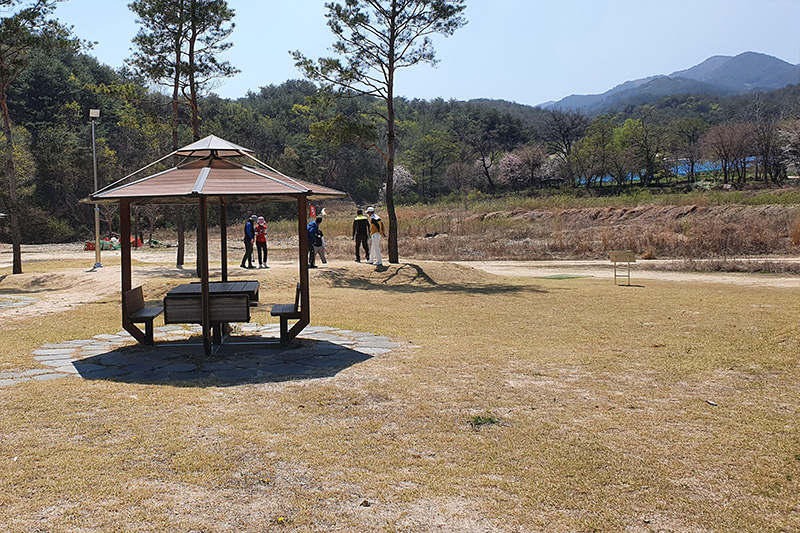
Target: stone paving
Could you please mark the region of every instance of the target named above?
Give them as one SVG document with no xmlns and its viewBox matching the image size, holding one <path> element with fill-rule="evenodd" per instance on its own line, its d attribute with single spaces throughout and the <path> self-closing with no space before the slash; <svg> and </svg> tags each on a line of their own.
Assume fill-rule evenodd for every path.
<svg viewBox="0 0 800 533">
<path fill-rule="evenodd" d="M 201 326 L 163 326 L 154 329 L 156 345 L 151 347 L 139 345 L 127 332 L 97 335 L 90 339 L 69 340 L 42 346 L 33 352 L 34 359 L 43 367 L 21 371 L 0 373 L 0 388 L 31 380 L 49 380 L 74 376 L 89 379 L 144 383 L 179 383 L 207 381 L 211 384 L 233 384 L 331 376 L 345 368 L 399 348 L 399 344 L 383 336 L 319 326 L 306 327 L 299 338 L 286 345 L 279 345 L 279 324 L 262 325 L 250 323 L 243 325 L 207 358 L 203 354 Z"/>
<path fill-rule="evenodd" d="M 10 308 L 17 307 L 23 307 L 31 304 L 39 300 L 38 298 L 25 296 L 15 295 L 2 295 L 0 298 L 0 309 Z"/>
</svg>

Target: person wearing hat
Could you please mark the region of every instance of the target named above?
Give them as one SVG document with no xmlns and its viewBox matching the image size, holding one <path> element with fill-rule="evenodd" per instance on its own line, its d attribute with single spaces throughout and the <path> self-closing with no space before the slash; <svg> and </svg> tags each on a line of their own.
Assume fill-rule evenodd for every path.
<svg viewBox="0 0 800 533">
<path fill-rule="evenodd" d="M 242 259 L 241 268 L 254 268 L 252 259 L 253 249 L 253 245 L 255 237 L 255 223 L 258 217 L 256 215 L 252 215 L 247 222 L 244 229 L 244 234 L 243 241 L 245 245 L 245 253 Z"/>
<path fill-rule="evenodd" d="M 370 264 L 373 264 L 377 266 L 382 266 L 382 260 L 380 248 L 380 242 L 381 236 L 386 236 L 385 229 L 382 220 L 375 212 L 374 207 L 368 207 L 367 212 L 370 222 L 370 236 L 371 240 L 370 245 L 370 254 L 371 260 L 366 261 Z"/>
<path fill-rule="evenodd" d="M 259 268 L 269 268 L 267 265 L 267 256 L 268 252 L 267 247 L 267 228 L 264 217 L 258 217 L 256 226 L 255 227 L 255 242 L 257 249 Z"/>
</svg>

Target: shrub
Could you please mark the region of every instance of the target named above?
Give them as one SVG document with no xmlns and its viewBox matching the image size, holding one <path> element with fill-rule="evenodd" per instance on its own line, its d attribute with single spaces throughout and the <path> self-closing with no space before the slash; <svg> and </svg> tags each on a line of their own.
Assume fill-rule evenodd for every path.
<svg viewBox="0 0 800 533">
<path fill-rule="evenodd" d="M 799 209 L 792 227 L 790 237 L 792 244 L 796 246 L 800 245 L 800 211 Z"/>
</svg>

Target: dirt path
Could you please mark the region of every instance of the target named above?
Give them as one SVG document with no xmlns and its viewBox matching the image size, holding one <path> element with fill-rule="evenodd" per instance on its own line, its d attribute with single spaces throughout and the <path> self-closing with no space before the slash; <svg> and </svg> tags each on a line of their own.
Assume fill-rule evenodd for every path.
<svg viewBox="0 0 800 533">
<path fill-rule="evenodd" d="M 631 274 L 631 283 L 644 279 L 684 282 L 722 283 L 749 286 L 762 286 L 792 288 L 800 288 L 800 277 L 768 274 L 700 272 L 691 272 L 660 270 L 650 269 L 672 262 L 668 260 L 647 262 L 643 269 L 638 262 L 632 265 Z M 584 260 L 582 261 L 534 261 L 528 262 L 516 261 L 458 262 L 460 264 L 498 275 L 524 277 L 543 277 L 563 275 L 589 276 L 598 278 L 613 279 L 613 269 L 610 261 Z M 618 274 L 623 273 L 626 267 L 618 268 Z M 783 259 L 787 261 L 797 261 L 797 259 Z"/>
<path fill-rule="evenodd" d="M 84 304 L 111 299 L 119 299 L 121 274 L 119 263 L 119 251 L 103 251 L 101 255 L 102 268 L 94 269 L 95 255 L 93 251 L 84 251 L 79 244 L 23 246 L 23 273 L 16 275 L 0 275 L 0 323 L 8 323 L 33 316 L 56 313 Z M 174 264 L 175 249 L 141 250 L 136 252 L 135 259 L 145 265 L 134 266 L 132 273 L 134 286 L 142 284 L 150 274 L 157 275 L 164 270 L 163 264 Z M 37 272 L 29 266 L 37 262 L 70 261 L 85 261 L 86 268 L 67 268 L 47 273 Z M 0 243 L 0 268 L 10 268 L 12 264 L 11 245 Z M 186 261 L 190 268 L 194 268 L 193 246 L 187 248 Z M 21 306 L 13 306 L 20 296 L 34 299 L 31 304 Z M 289 262 L 273 261 L 273 268 L 290 268 Z"/>
<path fill-rule="evenodd" d="M 39 261 L 85 260 L 87 268 L 66 268 L 52 273 L 26 272 L 22 274 L 0 276 L 0 303 L 13 303 L 15 298 L 22 296 L 34 299 L 32 303 L 22 306 L 0 306 L 0 322 L 8 322 L 36 315 L 55 313 L 83 304 L 119 297 L 120 271 L 118 263 L 119 251 L 103 252 L 112 264 L 96 270 L 90 269 L 94 262 L 94 252 L 84 251 L 78 243 L 65 245 L 27 246 L 23 248 L 23 261 L 28 264 Z M 610 280 L 614 274 L 609 261 L 511 261 L 459 262 L 459 264 L 501 276 L 536 277 L 561 276 L 587 276 Z M 680 282 L 722 283 L 749 286 L 800 288 L 800 277 L 760 274 L 678 272 L 649 269 L 659 266 L 659 261 L 637 262 L 632 268 L 631 281 L 634 285 L 639 280 L 662 280 Z M 141 284 L 150 273 L 156 274 L 174 259 L 174 249 L 137 251 L 137 260 L 154 266 L 133 268 L 134 285 Z M 2 244 L 0 248 L 0 268 L 11 268 L 11 245 Z M 273 268 L 296 269 L 294 261 L 273 261 Z M 350 266 L 350 261 L 331 260 L 331 266 L 344 265 Z M 187 253 L 187 265 L 195 260 Z M 188 253 L 194 247 L 187 247 Z"/>
</svg>

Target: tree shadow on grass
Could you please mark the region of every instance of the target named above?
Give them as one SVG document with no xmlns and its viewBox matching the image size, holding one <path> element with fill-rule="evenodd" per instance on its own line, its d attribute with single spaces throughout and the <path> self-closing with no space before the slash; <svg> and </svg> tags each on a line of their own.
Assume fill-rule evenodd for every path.
<svg viewBox="0 0 800 533">
<path fill-rule="evenodd" d="M 371 290 L 381 290 L 406 293 L 425 292 L 435 291 L 474 294 L 533 293 L 545 293 L 549 291 L 526 284 L 509 284 L 501 282 L 481 282 L 466 280 L 462 283 L 456 282 L 437 282 L 419 265 L 411 263 L 405 263 L 397 265 L 380 267 L 375 271 L 380 275 L 364 277 L 351 271 L 342 269 L 332 269 L 319 272 L 319 276 L 328 280 L 338 288 L 345 288 Z"/>
<path fill-rule="evenodd" d="M 346 368 L 371 359 L 372 355 L 330 341 L 305 339 L 297 340 L 283 346 L 273 338 L 254 336 L 228 337 L 223 345 L 215 346 L 215 353 L 209 357 L 204 356 L 202 341 L 197 338 L 181 341 L 160 342 L 155 346 L 127 346 L 105 353 L 74 361 L 73 365 L 83 379 L 182 387 L 224 387 L 252 384 L 325 378 L 334 376 Z"/>
<path fill-rule="evenodd" d="M 29 282 L 26 287 L 18 287 L 0 288 L 0 294 L 5 295 L 24 295 L 48 293 L 55 293 L 63 290 L 63 287 L 58 286 L 48 287 L 47 288 L 45 279 L 34 279 Z"/>
</svg>

